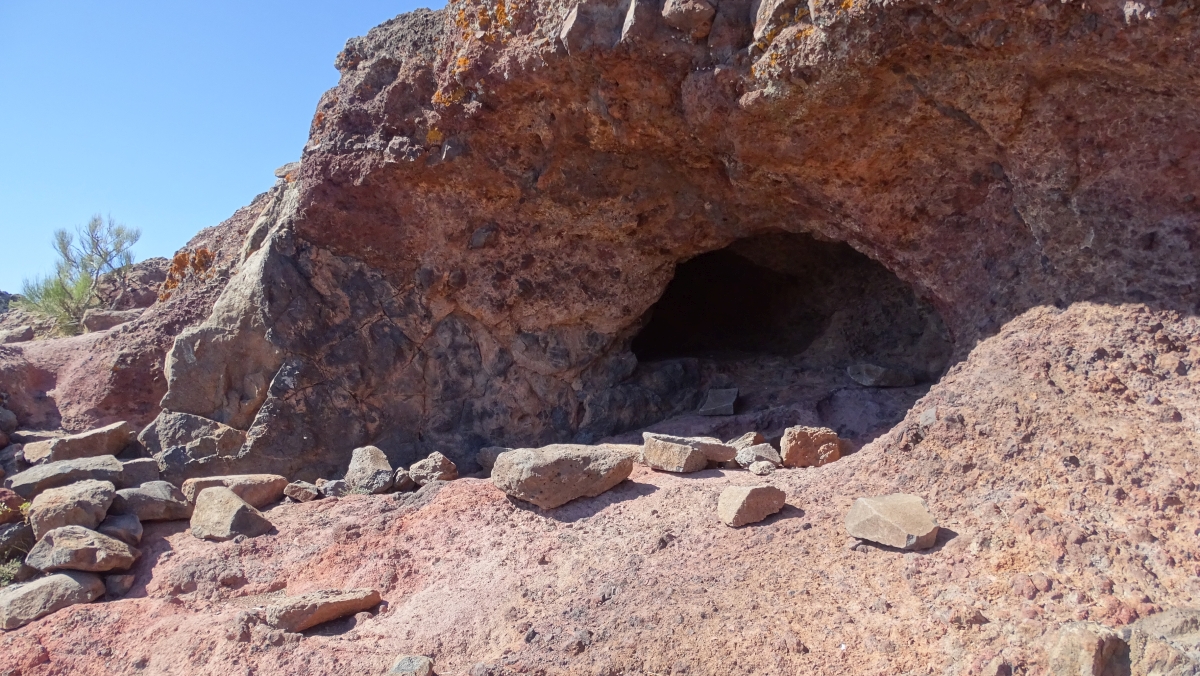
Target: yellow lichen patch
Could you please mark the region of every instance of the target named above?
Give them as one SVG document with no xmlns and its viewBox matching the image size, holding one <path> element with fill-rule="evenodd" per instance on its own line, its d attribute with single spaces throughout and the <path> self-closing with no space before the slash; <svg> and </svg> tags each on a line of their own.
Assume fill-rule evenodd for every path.
<svg viewBox="0 0 1200 676">
<path fill-rule="evenodd" d="M 508 26 L 510 23 L 506 5 L 504 0 L 497 0 L 497 3 L 495 11 L 495 16 L 497 25 L 502 26 Z"/>
<path fill-rule="evenodd" d="M 456 66 L 453 74 L 459 74 L 465 72 L 469 68 L 470 64 L 470 59 L 466 57 L 459 57 L 456 61 Z"/>
<path fill-rule="evenodd" d="M 426 142 L 431 145 L 440 145 L 444 138 L 444 134 L 436 128 L 430 128 L 426 134 Z"/>
<path fill-rule="evenodd" d="M 456 16 L 455 22 L 457 27 L 461 29 L 465 29 L 469 28 L 469 22 L 468 22 L 465 9 L 460 9 Z"/>
<path fill-rule="evenodd" d="M 432 97 L 432 103 L 445 106 L 459 102 L 466 96 L 467 90 L 461 86 L 456 88 L 448 94 L 443 90 L 439 89 Z"/>
</svg>

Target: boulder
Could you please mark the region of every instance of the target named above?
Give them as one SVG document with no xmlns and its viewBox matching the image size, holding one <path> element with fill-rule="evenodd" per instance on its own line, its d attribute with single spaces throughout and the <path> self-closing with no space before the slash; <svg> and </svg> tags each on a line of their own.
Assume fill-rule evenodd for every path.
<svg viewBox="0 0 1200 676">
<path fill-rule="evenodd" d="M 732 528 L 758 522 L 782 510 L 785 504 L 786 494 L 781 490 L 772 486 L 765 485 L 761 486 L 732 486 L 724 489 L 719 497 L 717 513 L 721 521 Z"/>
<path fill-rule="evenodd" d="M 689 446 L 703 453 L 709 462 L 726 462 L 734 460 L 737 452 L 736 448 L 715 438 L 707 437 L 681 437 L 657 433 L 645 432 L 643 435 L 644 445 L 653 439 L 670 443 Z"/>
<path fill-rule="evenodd" d="M 373 446 L 365 446 L 353 450 L 351 460 L 344 479 L 351 490 L 358 490 L 373 494 L 379 494 L 387 492 L 393 485 L 394 477 L 392 468 L 382 450 Z"/>
<path fill-rule="evenodd" d="M 0 331 L 0 344 L 9 344 L 32 341 L 34 337 L 34 330 L 32 326 L 25 325 L 10 329 Z"/>
<path fill-rule="evenodd" d="M 111 514 L 133 514 L 142 522 L 176 520 L 188 519 L 191 515 L 193 507 L 178 488 L 166 481 L 152 481 L 135 488 L 118 490 L 110 510 Z"/>
<path fill-rule="evenodd" d="M 433 676 L 433 661 L 429 658 L 425 656 L 403 655 L 396 659 L 387 673 L 393 676 Z"/>
<path fill-rule="evenodd" d="M 736 456 L 736 461 L 740 467 L 747 468 L 755 462 L 766 461 L 771 463 L 776 466 L 782 466 L 782 460 L 779 454 L 770 444 L 764 443 L 747 447 L 737 451 Z"/>
<path fill-rule="evenodd" d="M 915 384 L 915 378 L 909 371 L 884 367 L 867 363 L 861 363 L 847 367 L 847 375 L 857 383 L 866 387 L 877 387 L 881 388 L 894 387 L 908 387 Z"/>
<path fill-rule="evenodd" d="M 129 443 L 135 439 L 136 431 L 128 422 L 120 422 L 83 433 L 60 437 L 54 439 L 25 444 L 23 451 L 27 462 L 34 464 L 46 463 L 102 456 L 114 456 L 122 452 Z"/>
<path fill-rule="evenodd" d="M 1074 622 L 1063 625 L 1059 630 L 1049 653 L 1049 673 L 1055 676 L 1112 676 L 1120 673 L 1129 674 L 1129 646 L 1114 630 L 1092 622 Z"/>
<path fill-rule="evenodd" d="M 424 459 L 412 465 L 409 469 L 409 473 L 413 481 L 421 487 L 434 480 L 448 481 L 458 478 L 457 466 L 440 452 L 434 452 Z"/>
<path fill-rule="evenodd" d="M 820 466 L 838 460 L 841 455 L 841 441 L 836 432 L 827 428 L 797 426 L 786 429 L 780 443 L 782 464 L 787 467 L 809 467 Z"/>
<path fill-rule="evenodd" d="M 24 519 L 21 511 L 21 507 L 26 501 L 25 499 L 10 489 L 4 488 L 0 488 L 0 525 L 18 522 Z"/>
<path fill-rule="evenodd" d="M 228 488 L 255 508 L 261 508 L 283 499 L 288 482 L 284 476 L 270 474 L 246 474 L 187 479 L 182 486 L 182 494 L 189 503 L 194 504 L 199 493 L 206 488 L 220 486 Z"/>
<path fill-rule="evenodd" d="M 124 596 L 132 587 L 136 580 L 136 576 L 131 574 L 123 574 L 119 575 L 110 575 L 104 576 L 104 580 L 105 595 L 109 598 L 119 598 Z"/>
<path fill-rule="evenodd" d="M 115 483 L 119 481 L 122 471 L 122 463 L 110 455 L 90 458 L 52 462 L 32 467 L 5 479 L 5 486 L 27 499 L 31 500 L 45 490 L 84 480 L 95 480 Z"/>
<path fill-rule="evenodd" d="M 343 480 L 332 480 L 318 479 L 316 485 L 322 496 L 327 497 L 340 497 L 349 493 L 349 485 Z"/>
<path fill-rule="evenodd" d="M 300 596 L 285 599 L 281 602 L 268 607 L 266 611 L 267 624 L 277 629 L 289 632 L 300 632 L 323 623 L 373 608 L 381 602 L 381 597 L 378 591 L 366 589 L 354 589 L 346 591 L 325 590 L 308 593 Z"/>
<path fill-rule="evenodd" d="M 116 488 L 111 482 L 90 480 L 80 482 L 46 490 L 34 498 L 29 509 L 29 520 L 34 532 L 35 538 L 40 540 L 49 531 L 65 526 L 81 526 L 88 529 L 95 529 L 104 518 L 116 495 Z"/>
<path fill-rule="evenodd" d="M 0 525 L 0 560 L 5 560 L 14 555 L 23 555 L 33 547 L 35 540 L 32 528 L 29 524 L 23 521 L 19 521 L 11 524 Z"/>
<path fill-rule="evenodd" d="M 80 526 L 66 526 L 46 532 L 30 551 L 25 560 L 27 564 L 43 572 L 51 572 L 61 570 L 75 570 L 97 572 L 128 569 L 140 555 L 139 551 L 118 540 Z"/>
<path fill-rule="evenodd" d="M 315 485 L 304 481 L 295 481 L 288 484 L 284 489 L 284 495 L 293 499 L 299 502 L 308 502 L 317 499 L 321 496 L 319 491 Z"/>
<path fill-rule="evenodd" d="M 143 532 L 142 524 L 135 514 L 114 514 L 106 517 L 99 525 L 96 530 L 100 533 L 126 543 L 131 546 L 137 546 L 140 542 Z"/>
<path fill-rule="evenodd" d="M 700 416 L 734 416 L 734 407 L 739 391 L 736 387 L 728 389 L 710 389 L 707 393 L 705 400 L 698 410 Z"/>
<path fill-rule="evenodd" d="M 393 489 L 398 492 L 404 492 L 411 491 L 417 488 L 416 483 L 407 470 L 403 468 L 396 469 L 393 479 Z"/>
<path fill-rule="evenodd" d="M 705 469 L 708 465 L 709 460 L 705 452 L 691 444 L 680 443 L 656 436 L 646 436 L 641 459 L 644 464 L 656 470 L 680 473 L 689 473 Z"/>
<path fill-rule="evenodd" d="M 632 471 L 633 461 L 629 455 L 616 450 L 593 446 L 559 444 L 536 449 L 515 449 L 499 456 L 492 471 L 492 482 L 501 490 L 512 497 L 529 502 L 546 509 L 556 508 L 576 498 L 596 496 L 612 488 L 628 477 Z"/>
<path fill-rule="evenodd" d="M 103 331 L 134 320 L 143 315 L 144 309 L 120 310 L 92 309 L 86 311 L 81 319 L 81 323 L 87 332 Z"/>
<path fill-rule="evenodd" d="M 225 473 L 228 460 L 237 455 L 245 442 L 246 436 L 245 432 L 201 416 L 164 410 L 141 433 L 138 438 L 147 451 L 156 459 L 165 478 L 178 484 L 189 478 Z"/>
<path fill-rule="evenodd" d="M 0 629 L 13 630 L 59 610 L 73 605 L 92 602 L 104 594 L 105 586 L 100 577 L 94 574 L 81 572 L 63 572 L 37 579 L 26 583 L 13 585 L 0 590 Z"/>
<path fill-rule="evenodd" d="M 512 449 L 506 447 L 492 446 L 481 448 L 476 455 L 476 461 L 484 469 L 489 470 L 493 468 L 497 457 L 502 453 L 506 452 Z"/>
<path fill-rule="evenodd" d="M 758 461 L 751 464 L 748 469 L 751 473 L 760 476 L 767 476 L 773 473 L 776 468 L 774 464 L 768 461 Z"/>
<path fill-rule="evenodd" d="M 733 447 L 737 451 L 750 447 L 766 443 L 766 440 L 761 433 L 756 431 L 749 432 L 735 439 L 726 442 L 726 445 Z"/>
<path fill-rule="evenodd" d="M 200 492 L 196 500 L 195 509 L 191 517 L 191 533 L 196 537 L 209 540 L 222 541 L 229 540 L 240 535 L 255 537 L 268 532 L 274 527 L 260 512 L 227 487 L 209 487 Z"/>
<path fill-rule="evenodd" d="M 122 462 L 122 472 L 117 484 L 117 488 L 133 488 L 152 481 L 156 481 L 161 478 L 158 463 L 152 458 L 139 458 Z"/>
<path fill-rule="evenodd" d="M 713 6 L 704 0 L 666 0 L 663 7 L 662 14 L 664 22 L 668 25 L 690 35 L 693 40 L 701 40 L 709 35 L 712 25 L 716 10 Z"/>
<path fill-rule="evenodd" d="M 847 532 L 854 537 L 901 549 L 925 549 L 934 546 L 939 530 L 937 520 L 929 513 L 927 503 L 917 496 L 905 494 L 892 494 L 883 496 L 858 498 L 851 507 L 846 518 Z"/>
</svg>

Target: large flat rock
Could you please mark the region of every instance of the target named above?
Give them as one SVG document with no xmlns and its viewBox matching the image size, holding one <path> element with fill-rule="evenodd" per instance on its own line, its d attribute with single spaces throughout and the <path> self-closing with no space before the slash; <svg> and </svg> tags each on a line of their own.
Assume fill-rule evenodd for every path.
<svg viewBox="0 0 1200 676">
<path fill-rule="evenodd" d="M 193 506 L 176 486 L 166 481 L 150 481 L 136 488 L 118 490 L 110 511 L 114 514 L 133 514 L 141 521 L 163 521 L 189 519 L 192 514 Z"/>
<path fill-rule="evenodd" d="M 13 585 L 0 590 L 0 629 L 13 630 L 72 605 L 92 602 L 104 594 L 105 586 L 99 575 L 73 571 L 54 574 L 25 583 Z"/>
<path fill-rule="evenodd" d="M 719 519 L 728 526 L 735 527 L 756 523 L 781 510 L 785 506 L 786 495 L 784 491 L 774 486 L 763 485 L 759 486 L 741 486 L 724 488 L 719 498 L 717 511 Z"/>
<path fill-rule="evenodd" d="M 939 529 L 938 522 L 929 512 L 927 503 L 918 496 L 899 493 L 875 497 L 861 497 L 855 500 L 846 517 L 846 529 L 851 536 L 902 549 L 926 549 L 934 545 Z"/>
<path fill-rule="evenodd" d="M 492 481 L 501 490 L 511 496 L 547 509 L 558 507 L 576 498 L 596 496 L 614 487 L 629 476 L 633 468 L 633 460 L 627 453 L 598 446 L 559 444 L 536 449 L 517 449 L 498 455 L 492 471 Z"/>
<path fill-rule="evenodd" d="M 63 526 L 75 525 L 94 530 L 104 518 L 116 495 L 116 489 L 112 483 L 105 481 L 86 480 L 65 486 L 49 489 L 41 493 L 33 500 L 29 510 L 29 520 L 35 535 L 39 539 L 48 532 Z"/>
<path fill-rule="evenodd" d="M 138 550 L 121 541 L 79 526 L 65 526 L 45 533 L 25 558 L 25 563 L 43 572 L 70 570 L 97 572 L 128 569 L 141 554 Z"/>
<path fill-rule="evenodd" d="M 119 454 L 136 436 L 137 430 L 127 422 L 118 422 L 107 426 L 86 432 L 28 444 L 23 449 L 27 461 L 33 464 Z"/>
<path fill-rule="evenodd" d="M 288 482 L 285 477 L 273 474 L 244 474 L 187 479 L 181 487 L 182 494 L 188 502 L 193 504 L 201 491 L 207 488 L 219 486 L 228 488 L 244 500 L 256 508 L 261 508 L 278 501 L 282 499 Z"/>
<path fill-rule="evenodd" d="M 260 512 L 228 488 L 221 486 L 207 488 L 200 492 L 196 501 L 195 509 L 191 516 L 191 532 L 195 537 L 218 541 L 230 540 L 238 536 L 255 537 L 269 532 L 273 526 Z"/>
<path fill-rule="evenodd" d="M 32 499 L 45 490 L 84 480 L 95 480 L 116 483 L 120 481 L 123 469 L 121 462 L 111 455 L 60 461 L 35 466 L 13 475 L 5 480 L 5 486 L 27 499 Z"/>
<path fill-rule="evenodd" d="M 325 590 L 314 592 L 291 598 L 267 608 L 266 615 L 267 622 L 270 626 L 290 632 L 300 632 L 323 623 L 375 607 L 382 601 L 378 591 L 367 589 L 353 589 L 348 591 Z"/>
</svg>

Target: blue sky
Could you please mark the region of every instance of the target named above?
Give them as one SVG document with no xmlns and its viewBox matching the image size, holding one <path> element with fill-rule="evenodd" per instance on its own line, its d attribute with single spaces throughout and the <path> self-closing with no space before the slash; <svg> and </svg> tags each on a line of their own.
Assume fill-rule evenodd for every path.
<svg viewBox="0 0 1200 676">
<path fill-rule="evenodd" d="M 50 243 L 55 228 L 83 225 L 94 212 L 109 215 L 144 232 L 135 250 L 137 257 L 169 256 L 201 228 L 217 224 L 274 182 L 273 169 L 298 158 L 320 93 L 336 84 L 335 56 L 347 40 L 396 15 L 420 6 L 440 6 L 445 3 L 408 0 L 339 2 L 304 0 L 207 0 L 203 2 L 0 0 L 0 215 L 0 290 L 18 292 L 22 279 L 51 272 L 55 259 Z"/>
</svg>

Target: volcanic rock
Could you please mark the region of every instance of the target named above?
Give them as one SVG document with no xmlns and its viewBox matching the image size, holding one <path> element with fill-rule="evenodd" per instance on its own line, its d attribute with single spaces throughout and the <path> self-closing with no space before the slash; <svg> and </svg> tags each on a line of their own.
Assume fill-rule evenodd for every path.
<svg viewBox="0 0 1200 676">
<path fill-rule="evenodd" d="M 137 458 L 132 460 L 122 462 L 122 470 L 120 478 L 116 484 L 117 488 L 134 488 L 151 481 L 157 481 L 161 478 L 157 461 L 152 458 Z"/>
<path fill-rule="evenodd" d="M 49 531 L 65 526 L 80 526 L 87 529 L 95 529 L 103 520 L 116 495 L 115 486 L 110 482 L 87 480 L 60 487 L 46 490 L 34 498 L 29 509 L 29 520 L 34 532 L 35 538 L 40 539 Z"/>
<path fill-rule="evenodd" d="M 709 437 L 685 437 L 675 436 L 658 433 L 644 432 L 643 437 L 643 445 L 648 445 L 649 441 L 653 439 L 669 443 L 688 446 L 694 449 L 701 451 L 709 462 L 726 462 L 735 460 L 737 449 L 730 444 L 726 444 L 715 438 Z"/>
<path fill-rule="evenodd" d="M 200 492 L 196 500 L 195 510 L 191 516 L 191 531 L 193 536 L 204 539 L 220 541 L 229 540 L 239 535 L 255 537 L 268 533 L 274 526 L 257 510 L 228 488 L 222 487 L 209 487 Z"/>
<path fill-rule="evenodd" d="M 52 462 L 32 467 L 5 479 L 5 486 L 27 499 L 32 499 L 45 490 L 79 481 L 90 480 L 105 481 L 115 483 L 119 481 L 122 473 L 122 464 L 114 456 L 101 456 L 97 457 Z"/>
<path fill-rule="evenodd" d="M 187 479 L 180 490 L 189 503 L 194 504 L 197 496 L 203 490 L 210 487 L 221 486 L 228 488 L 252 506 L 259 509 L 282 499 L 288 484 L 286 477 L 270 474 L 247 474 Z"/>
<path fill-rule="evenodd" d="M 396 659 L 387 673 L 396 676 L 433 676 L 433 661 L 429 658 L 425 656 L 402 655 Z"/>
<path fill-rule="evenodd" d="M 373 446 L 366 446 L 353 450 L 350 464 L 344 478 L 351 490 L 359 490 L 374 494 L 386 493 L 393 485 L 394 477 L 392 468 L 382 450 Z"/>
<path fill-rule="evenodd" d="M 735 439 L 726 442 L 726 445 L 733 447 L 736 451 L 766 443 L 766 440 L 760 432 L 749 432 Z"/>
<path fill-rule="evenodd" d="M 1055 642 L 1049 651 L 1049 672 L 1055 676 L 1107 676 L 1111 674 L 1128 673 L 1128 666 L 1124 672 L 1119 671 L 1118 663 L 1128 664 L 1129 648 L 1116 632 L 1097 623 L 1085 622 L 1068 623 L 1060 628 Z"/>
<path fill-rule="evenodd" d="M 926 502 L 917 496 L 904 494 L 891 494 L 877 497 L 864 497 L 856 499 L 846 517 L 846 529 L 851 536 L 902 549 L 927 549 L 935 544 L 939 529 L 937 521 L 929 512 Z"/>
<path fill-rule="evenodd" d="M 758 522 L 782 510 L 785 504 L 786 494 L 781 490 L 773 486 L 764 485 L 762 486 L 732 486 L 724 489 L 719 498 L 717 510 L 718 516 L 722 522 L 731 527 L 737 527 Z"/>
<path fill-rule="evenodd" d="M 29 524 L 23 521 L 19 521 L 10 524 L 0 525 L 0 560 L 4 560 L 15 554 L 23 554 L 33 547 L 35 540 L 32 528 Z"/>
<path fill-rule="evenodd" d="M 853 365 L 847 368 L 847 373 L 855 382 L 866 387 L 908 387 L 915 384 L 915 380 L 912 374 L 905 370 L 883 367 L 872 364 L 863 363 Z"/>
<path fill-rule="evenodd" d="M 735 388 L 731 389 L 712 389 L 707 392 L 705 400 L 698 411 L 699 415 L 706 416 L 730 416 L 734 415 L 734 407 L 738 394 L 738 389 Z"/>
<path fill-rule="evenodd" d="M 737 451 L 736 456 L 736 462 L 742 467 L 747 468 L 752 464 L 756 462 L 763 461 L 769 462 L 776 466 L 782 466 L 782 461 L 778 452 L 769 444 L 764 443 L 746 447 Z"/>
<path fill-rule="evenodd" d="M 691 444 L 674 442 L 662 437 L 647 435 L 644 442 L 644 446 L 641 456 L 641 461 L 648 466 L 656 470 L 680 473 L 687 473 L 699 471 L 705 469 L 708 465 L 709 460 L 705 452 Z"/>
<path fill-rule="evenodd" d="M 32 326 L 25 325 L 16 328 L 0 331 L 0 344 L 9 344 L 25 342 L 33 340 L 34 336 L 34 331 Z"/>
<path fill-rule="evenodd" d="M 123 597 L 132 587 L 136 580 L 136 576 L 131 574 L 124 574 L 120 575 L 106 575 L 103 580 L 106 596 L 111 599 Z"/>
<path fill-rule="evenodd" d="M 94 574 L 73 571 L 54 574 L 29 582 L 0 589 L 0 628 L 11 631 L 68 606 L 92 602 L 104 594 L 105 586 L 100 577 Z"/>
<path fill-rule="evenodd" d="M 164 410 L 139 434 L 139 440 L 150 454 L 157 459 L 165 478 L 176 483 L 181 483 L 188 478 L 225 473 L 245 442 L 245 432 L 213 420 L 195 415 Z"/>
<path fill-rule="evenodd" d="M 515 449 L 499 455 L 492 472 L 492 481 L 496 487 L 512 497 L 532 503 L 545 509 L 553 509 L 579 497 L 595 497 L 614 487 L 629 476 L 633 467 L 633 459 L 626 454 L 602 447 L 560 444 L 536 449 Z"/>
<path fill-rule="evenodd" d="M 121 310 L 92 309 L 85 312 L 81 322 L 84 328 L 89 332 L 102 331 L 118 326 L 136 319 L 143 314 L 143 309 Z"/>
<path fill-rule="evenodd" d="M 25 560 L 27 564 L 43 572 L 51 572 L 61 570 L 75 570 L 97 572 L 128 569 L 140 555 L 139 551 L 123 542 L 80 526 L 65 526 L 46 532 L 30 551 Z"/>
<path fill-rule="evenodd" d="M 110 510 L 111 514 L 133 514 L 141 521 L 164 521 L 188 519 L 192 514 L 193 506 L 179 489 L 168 481 L 152 481 L 135 488 L 118 490 Z"/>
<path fill-rule="evenodd" d="M 284 489 L 284 495 L 293 499 L 299 502 L 307 502 L 320 498 L 320 492 L 314 484 L 302 481 L 296 481 L 288 484 Z"/>
<path fill-rule="evenodd" d="M 767 476 L 775 472 L 776 466 L 772 463 L 768 461 L 758 461 L 750 464 L 747 469 L 753 474 L 760 476 Z"/>
<path fill-rule="evenodd" d="M 663 7 L 662 16 L 666 24 L 683 32 L 688 33 L 693 40 L 701 40 L 709 35 L 712 25 L 712 20 L 716 12 L 715 8 L 704 0 L 666 0 Z"/>
<path fill-rule="evenodd" d="M 340 497 L 349 493 L 349 487 L 344 480 L 331 480 L 317 479 L 316 485 L 322 496 L 327 497 Z"/>
<path fill-rule="evenodd" d="M 78 434 L 61 437 L 51 440 L 25 444 L 24 451 L 26 460 L 32 464 L 117 455 L 135 438 L 137 432 L 128 422 L 118 422 L 101 428 Z"/>
<path fill-rule="evenodd" d="M 434 452 L 424 459 L 412 465 L 409 469 L 409 475 L 418 486 L 423 486 L 432 481 L 448 481 L 458 478 L 457 466 L 445 456 L 438 452 Z"/>
<path fill-rule="evenodd" d="M 405 468 L 400 468 L 395 471 L 393 478 L 393 489 L 399 492 L 405 492 L 414 490 L 418 486 Z"/>
<path fill-rule="evenodd" d="M 24 498 L 7 488 L 0 488 L 0 525 L 21 521 L 23 518 L 21 507 L 26 501 Z"/>
<path fill-rule="evenodd" d="M 782 464 L 786 467 L 811 467 L 820 466 L 840 459 L 841 441 L 836 432 L 827 428 L 797 426 L 786 429 L 780 443 Z"/>
<path fill-rule="evenodd" d="M 481 448 L 476 455 L 476 461 L 481 467 L 487 470 L 491 470 L 494 466 L 496 460 L 499 455 L 512 449 L 506 447 L 492 446 Z"/>
<path fill-rule="evenodd" d="M 11 436 L 18 429 L 18 420 L 16 414 L 0 405 L 0 432 Z"/>
<path fill-rule="evenodd" d="M 136 546 L 140 543 L 143 532 L 143 526 L 135 514 L 114 514 L 106 517 L 96 529 L 100 533 L 121 541 L 131 546 Z"/>
<path fill-rule="evenodd" d="M 267 624 L 275 628 L 290 632 L 300 632 L 323 623 L 375 607 L 382 601 L 380 595 L 376 590 L 364 589 L 353 589 L 348 591 L 325 590 L 308 593 L 300 596 L 285 599 L 281 602 L 268 607 L 266 611 Z"/>
</svg>

